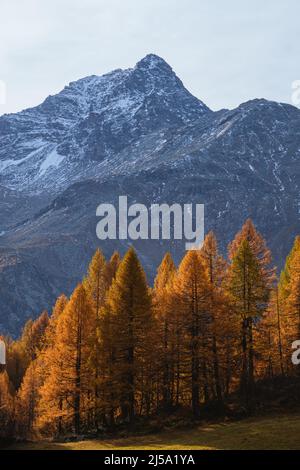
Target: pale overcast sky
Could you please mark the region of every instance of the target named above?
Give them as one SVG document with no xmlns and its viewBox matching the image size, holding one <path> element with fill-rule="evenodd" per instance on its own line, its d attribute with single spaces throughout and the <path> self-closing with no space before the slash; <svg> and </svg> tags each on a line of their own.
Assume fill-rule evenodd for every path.
<svg viewBox="0 0 300 470">
<path fill-rule="evenodd" d="M 71 81 L 93 74 L 100 75 L 114 69 L 132 67 L 137 61 L 150 52 L 160 55 L 170 64 L 189 90 L 213 109 L 230 108 L 255 97 L 287 102 L 291 102 L 292 82 L 300 79 L 299 59 L 300 55 L 300 0 L 181 0 L 84 0 L 0 0 L 0 94 L 5 82 L 7 90 L 6 104 L 2 104 L 0 95 L 0 113 L 17 111 L 40 103 L 47 95 L 56 93 Z"/>
</svg>

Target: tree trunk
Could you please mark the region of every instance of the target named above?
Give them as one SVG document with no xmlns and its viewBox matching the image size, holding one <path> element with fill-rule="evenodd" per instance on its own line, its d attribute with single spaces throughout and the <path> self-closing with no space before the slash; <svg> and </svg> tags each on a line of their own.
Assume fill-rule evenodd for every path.
<svg viewBox="0 0 300 470">
<path fill-rule="evenodd" d="M 82 335 L 81 328 L 81 321 L 78 317 L 77 341 L 76 355 L 75 372 L 75 386 L 74 409 L 74 421 L 75 433 L 77 436 L 80 432 L 81 423 L 80 420 L 80 415 L 81 385 L 81 340 L 82 342 L 81 333 Z"/>
</svg>

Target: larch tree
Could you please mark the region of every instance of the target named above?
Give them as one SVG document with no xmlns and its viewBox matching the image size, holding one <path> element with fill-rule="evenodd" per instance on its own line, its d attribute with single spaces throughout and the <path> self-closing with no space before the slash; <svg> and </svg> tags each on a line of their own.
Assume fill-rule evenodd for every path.
<svg viewBox="0 0 300 470">
<path fill-rule="evenodd" d="M 130 248 L 122 260 L 117 271 L 116 276 L 108 293 L 105 306 L 105 322 L 109 314 L 109 326 L 113 341 L 113 361 L 110 365 L 111 374 L 110 378 L 117 396 L 113 398 L 119 405 L 123 419 L 132 422 L 135 416 L 137 403 L 142 406 L 149 399 L 148 392 L 151 346 L 151 333 L 153 325 L 151 298 L 145 275 L 134 249 Z"/>
<path fill-rule="evenodd" d="M 294 369 L 290 360 L 292 343 L 299 337 L 300 331 L 300 237 L 296 237 L 293 247 L 287 258 L 284 269 L 281 274 L 278 290 L 279 292 L 279 296 L 284 312 L 282 321 L 284 334 L 285 345 L 284 349 L 285 361 L 287 372 L 292 372 Z"/>
<path fill-rule="evenodd" d="M 44 347 L 45 341 L 45 332 L 49 322 L 49 318 L 47 312 L 45 311 L 35 320 L 28 320 L 25 325 L 20 339 L 16 341 L 9 341 L 7 348 L 7 369 L 11 382 L 16 390 L 18 390 L 21 384 L 27 368 L 30 364 L 39 354 Z"/>
<path fill-rule="evenodd" d="M 30 358 L 26 351 L 23 342 L 20 340 L 11 342 L 7 344 L 7 361 L 6 368 L 11 382 L 15 390 L 18 390 L 21 384 L 27 368 L 30 363 Z"/>
<path fill-rule="evenodd" d="M 46 420 L 53 424 L 53 420 L 57 423 L 61 417 L 68 421 L 73 423 L 75 433 L 79 435 L 83 425 L 87 423 L 89 416 L 94 405 L 94 401 L 92 397 L 92 392 L 94 385 L 94 372 L 92 360 L 96 338 L 96 323 L 95 312 L 83 285 L 79 284 L 74 291 L 68 303 L 58 318 L 55 345 L 51 350 L 50 373 L 40 391 L 41 396 L 40 407 Z"/>
<path fill-rule="evenodd" d="M 109 261 L 107 262 L 106 269 L 107 284 L 109 287 L 112 283 L 112 282 L 116 275 L 118 268 L 120 264 L 121 260 L 120 254 L 116 251 L 112 254 L 112 255 Z"/>
<path fill-rule="evenodd" d="M 210 294 L 210 285 L 205 268 L 196 250 L 192 250 L 187 252 L 180 264 L 178 270 L 174 283 L 174 294 L 176 299 L 177 309 L 180 316 L 180 320 L 181 340 L 184 348 L 181 354 L 181 379 L 185 385 L 185 392 L 187 385 L 190 391 L 192 410 L 195 417 L 199 417 L 200 411 L 200 407 L 201 395 L 206 402 L 209 398 L 209 391 L 207 363 L 209 355 L 209 337 L 210 321 L 208 309 L 208 302 Z"/>
<path fill-rule="evenodd" d="M 34 321 L 30 320 L 26 323 L 23 332 L 21 339 L 24 349 L 30 360 L 34 360 L 37 356 L 39 352 L 43 347 L 44 343 L 44 335 L 49 322 L 49 317 L 47 312 L 43 311 L 41 315 Z"/>
<path fill-rule="evenodd" d="M 228 254 L 233 266 L 233 259 L 237 257 L 243 243 L 246 241 L 252 254 L 256 261 L 261 279 L 261 281 L 265 289 L 265 298 L 261 305 L 261 311 L 259 314 L 259 319 L 267 309 L 268 305 L 268 295 L 273 287 L 276 279 L 275 273 L 275 269 L 272 265 L 272 256 L 264 238 L 256 229 L 251 219 L 248 219 L 244 224 L 241 230 L 236 235 L 233 241 L 230 243 Z M 250 383 L 250 387 L 252 387 L 252 368 L 253 362 L 251 358 L 253 351 L 251 344 L 253 344 L 254 338 L 261 322 L 257 321 L 253 322 L 250 315 L 249 320 L 244 320 L 244 328 L 249 331 L 245 331 L 242 336 L 243 349 L 245 345 L 245 338 L 249 337 L 250 343 L 250 368 L 249 373 Z M 245 355 L 243 352 L 243 367 L 246 367 L 246 362 Z M 254 324 L 257 328 L 253 329 Z M 244 245 L 244 250 L 246 246 Z"/>
<path fill-rule="evenodd" d="M 12 388 L 9 379 L 7 372 L 4 370 L 0 372 L 0 437 L 5 438 L 13 436 L 13 422 L 14 408 Z"/>
<path fill-rule="evenodd" d="M 16 403 L 16 412 L 18 427 L 18 434 L 22 437 L 32 437 L 35 427 L 37 415 L 39 396 L 39 390 L 41 378 L 38 372 L 37 361 L 33 360 L 27 369 L 20 388 L 17 394 Z"/>
<path fill-rule="evenodd" d="M 225 322 L 229 320 L 228 315 L 225 319 L 226 312 L 224 312 L 224 307 L 226 303 L 223 285 L 226 269 L 226 263 L 224 259 L 219 253 L 218 248 L 217 241 L 213 232 L 209 232 L 205 238 L 204 242 L 199 252 L 200 258 L 206 270 L 210 287 L 210 293 L 208 299 L 207 307 L 209 310 L 209 314 L 211 321 L 211 343 L 212 351 L 213 371 L 215 386 L 215 393 L 218 401 L 222 403 L 222 397 L 221 358 L 221 352 L 226 341 L 225 334 L 226 331 Z"/>
<path fill-rule="evenodd" d="M 236 313 L 240 316 L 241 322 L 241 344 L 242 348 L 241 355 L 242 360 L 241 381 L 241 391 L 248 408 L 252 410 L 253 402 L 254 374 L 254 352 L 253 327 L 256 321 L 260 319 L 267 306 L 269 292 L 261 265 L 252 250 L 248 240 L 244 239 L 239 246 L 233 259 L 229 270 L 228 289 L 231 296 L 232 305 Z"/>
<path fill-rule="evenodd" d="M 92 304 L 96 314 L 96 318 L 99 318 L 100 310 L 104 302 L 106 292 L 107 288 L 106 269 L 106 261 L 104 256 L 100 249 L 97 249 L 89 265 L 88 269 L 88 273 L 84 280 L 83 284 L 87 292 L 91 299 Z"/>
<path fill-rule="evenodd" d="M 240 247 L 241 243 L 246 239 L 249 244 L 250 248 L 258 263 L 260 267 L 261 273 L 267 286 L 270 287 L 274 284 L 275 278 L 275 270 L 272 264 L 272 257 L 271 252 L 267 246 L 266 242 L 262 235 L 257 231 L 251 219 L 248 219 L 244 224 L 242 228 L 236 235 L 233 241 L 229 245 L 228 255 L 230 260 L 232 260 L 236 254 Z"/>
<path fill-rule="evenodd" d="M 46 329 L 43 338 L 44 338 L 43 345 L 37 356 L 37 362 L 39 370 L 40 380 L 41 385 L 45 382 L 51 370 L 52 351 L 55 346 L 57 333 L 57 326 L 59 318 L 68 304 L 68 298 L 63 294 L 58 297 L 54 306 Z"/>
<path fill-rule="evenodd" d="M 170 253 L 166 253 L 158 269 L 154 284 L 154 310 L 157 323 L 157 329 L 159 344 L 159 348 L 157 360 L 158 384 L 159 389 L 161 382 L 162 394 L 162 402 L 163 408 L 167 410 L 171 408 L 173 404 L 174 376 L 174 328 L 172 328 L 173 322 L 173 306 L 170 302 L 172 286 L 176 272 L 176 267 Z"/>
<path fill-rule="evenodd" d="M 296 236 L 295 240 L 292 248 L 286 259 L 285 265 L 282 271 L 280 276 L 279 289 L 279 295 L 284 300 L 288 297 L 290 292 L 291 274 L 291 269 L 295 273 L 298 263 L 297 259 L 299 258 L 300 250 L 300 236 Z"/>
<path fill-rule="evenodd" d="M 88 273 L 83 284 L 90 299 L 95 313 L 96 325 L 96 330 L 98 330 L 100 325 L 100 312 L 105 300 L 106 293 L 109 286 L 108 281 L 108 267 L 104 256 L 100 249 L 97 249 L 88 267 Z M 101 374 L 99 350 L 98 343 L 95 341 L 93 359 L 94 369 L 94 374 L 95 378 L 94 383 L 94 419 L 96 427 L 99 427 L 100 423 L 101 415 L 99 411 L 101 399 L 101 395 L 98 384 Z"/>
<path fill-rule="evenodd" d="M 267 367 L 262 371 L 262 375 L 272 378 L 275 375 L 285 375 L 285 343 L 286 339 L 285 334 L 285 310 L 283 301 L 279 291 L 278 285 L 276 284 L 271 291 L 268 308 L 266 312 L 264 313 L 263 318 L 259 325 L 258 331 L 258 335 L 260 342 L 260 353 L 262 360 Z"/>
<path fill-rule="evenodd" d="M 57 325 L 59 318 L 68 304 L 68 298 L 62 293 L 57 299 L 53 308 L 52 313 L 45 331 L 44 338 L 44 348 L 45 350 L 55 345 L 55 341 Z"/>
<path fill-rule="evenodd" d="M 287 345 L 287 349 L 291 350 L 293 342 L 300 338 L 300 272 L 298 273 L 296 269 L 291 275 L 290 290 L 289 295 L 287 299 L 287 312 L 286 319 L 288 322 Z M 300 255 L 299 257 L 299 269 L 300 267 Z"/>
</svg>

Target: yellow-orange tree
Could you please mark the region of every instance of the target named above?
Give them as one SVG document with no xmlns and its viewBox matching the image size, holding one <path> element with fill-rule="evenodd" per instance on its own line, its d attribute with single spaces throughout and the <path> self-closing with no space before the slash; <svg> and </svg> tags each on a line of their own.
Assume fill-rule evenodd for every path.
<svg viewBox="0 0 300 470">
<path fill-rule="evenodd" d="M 12 389 L 7 372 L 4 370 L 0 370 L 0 438 L 8 437 L 12 437 L 13 433 L 13 421 L 14 413 L 13 402 Z"/>
<path fill-rule="evenodd" d="M 112 280 L 115 278 L 121 259 L 120 255 L 116 250 L 112 255 L 110 259 L 107 263 L 106 270 L 106 276 L 107 284 L 109 287 L 112 283 Z"/>
<path fill-rule="evenodd" d="M 157 271 L 157 275 L 154 282 L 154 307 L 157 329 L 158 348 L 156 362 L 158 387 L 159 395 L 162 394 L 162 405 L 165 410 L 171 409 L 174 402 L 174 366 L 175 362 L 174 353 L 174 330 L 173 313 L 174 305 L 170 302 L 171 298 L 173 280 L 176 273 L 176 267 L 170 253 L 166 253 Z"/>
<path fill-rule="evenodd" d="M 218 251 L 217 241 L 213 232 L 209 232 L 205 238 L 204 242 L 199 252 L 200 258 L 206 270 L 210 289 L 208 298 L 207 307 L 209 314 L 211 325 L 210 331 L 211 335 L 210 341 L 211 345 L 212 366 L 214 381 L 214 394 L 220 403 L 222 400 L 222 371 L 226 366 L 224 363 L 224 349 L 229 347 L 228 340 L 229 313 L 226 308 L 226 300 L 223 285 L 226 269 L 226 263 L 224 259 Z M 230 386 L 227 383 L 227 388 Z"/>
<path fill-rule="evenodd" d="M 179 317 L 177 325 L 180 336 L 179 352 L 180 356 L 179 362 L 180 377 L 183 387 L 182 392 L 189 394 L 191 398 L 192 410 L 195 417 L 199 417 L 201 393 L 206 401 L 209 397 L 208 386 L 208 377 L 207 364 L 210 348 L 209 343 L 211 319 L 209 315 L 208 304 L 211 286 L 204 266 L 196 250 L 192 250 L 187 252 L 180 264 L 177 274 L 174 281 L 174 293 L 176 300 L 176 307 Z"/>
<path fill-rule="evenodd" d="M 120 263 L 116 276 L 108 293 L 104 310 L 104 320 L 99 338 L 106 336 L 103 340 L 105 346 L 109 348 L 106 355 L 108 362 L 106 369 L 108 382 L 113 387 L 114 393 L 113 402 L 121 411 L 124 420 L 132 421 L 137 411 L 137 404 L 141 408 L 149 406 L 151 377 L 151 359 L 152 347 L 151 340 L 153 328 L 151 297 L 144 272 L 133 248 L 130 248 Z"/>
<path fill-rule="evenodd" d="M 106 294 L 108 287 L 108 266 L 103 254 L 100 249 L 97 249 L 88 267 L 88 273 L 84 281 L 84 287 L 90 299 L 92 307 L 94 311 L 96 322 L 96 328 L 99 329 L 100 315 L 100 311 L 104 303 Z M 100 364 L 100 359 L 98 343 L 94 342 L 94 353 L 92 358 L 94 371 L 94 409 L 93 414 L 96 427 L 99 427 L 101 416 L 99 412 L 101 405 L 101 393 L 99 389 L 98 383 L 100 380 L 101 371 Z"/>
<path fill-rule="evenodd" d="M 262 235 L 257 231 L 251 219 L 247 219 L 242 228 L 236 235 L 234 239 L 229 246 L 229 259 L 232 263 L 230 267 L 226 282 L 232 282 L 232 276 L 233 260 L 241 255 L 241 247 L 244 243 L 244 252 L 246 248 L 252 255 L 253 260 L 257 266 L 256 268 L 259 273 L 260 281 L 263 291 L 259 311 L 257 315 L 251 315 L 248 321 L 242 312 L 241 340 L 242 344 L 242 365 L 241 384 L 245 396 L 249 395 L 249 389 L 253 388 L 254 364 L 254 344 L 258 339 L 256 337 L 261 324 L 261 319 L 268 306 L 268 299 L 270 291 L 274 285 L 275 279 L 275 270 L 271 263 L 272 259 L 271 254 Z M 246 278 L 246 273 L 240 272 L 240 281 L 244 282 Z M 246 297 L 247 291 L 243 292 L 244 299 Z M 243 350 L 249 346 L 249 352 Z M 237 280 L 239 275 L 235 276 Z"/>
<path fill-rule="evenodd" d="M 245 400 L 247 407 L 252 408 L 253 404 L 254 370 L 254 354 L 253 325 L 260 318 L 267 307 L 268 297 L 269 292 L 265 282 L 265 279 L 259 262 L 252 250 L 248 240 L 244 239 L 239 246 L 230 266 L 228 282 L 228 289 L 231 296 L 232 305 L 235 311 L 241 318 L 241 360 L 242 364 L 241 369 L 241 378 L 240 387 L 242 395 Z"/>
<path fill-rule="evenodd" d="M 54 346 L 49 351 L 49 374 L 40 390 L 40 412 L 44 421 L 52 424 L 62 418 L 69 423 L 73 424 L 75 433 L 79 434 L 83 425 L 87 425 L 94 406 L 94 398 L 92 392 L 94 388 L 94 378 L 92 360 L 96 338 L 96 324 L 95 313 L 83 285 L 78 285 L 66 306 L 58 318 Z"/>
<path fill-rule="evenodd" d="M 17 434 L 21 437 L 31 437 L 34 431 L 37 418 L 39 395 L 39 387 L 40 387 L 42 378 L 38 372 L 37 359 L 34 359 L 30 364 L 26 371 L 20 388 L 17 394 L 16 401 Z"/>
<path fill-rule="evenodd" d="M 300 249 L 300 236 L 296 236 L 295 240 L 292 248 L 286 259 L 285 265 L 282 271 L 280 276 L 279 289 L 279 294 L 284 300 L 289 296 L 290 292 L 291 281 L 291 277 L 292 271 L 294 274 L 297 269 L 297 263 L 298 265 L 297 258 L 299 257 Z"/>
</svg>

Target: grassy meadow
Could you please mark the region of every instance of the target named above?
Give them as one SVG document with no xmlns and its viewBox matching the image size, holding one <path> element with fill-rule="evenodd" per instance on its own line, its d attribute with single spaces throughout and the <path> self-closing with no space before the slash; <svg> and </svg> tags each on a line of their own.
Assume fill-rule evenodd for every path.
<svg viewBox="0 0 300 470">
<path fill-rule="evenodd" d="M 251 418 L 235 422 L 201 425 L 188 429 L 181 429 L 165 430 L 156 434 L 122 438 L 99 440 L 89 440 L 74 442 L 59 443 L 53 442 L 38 442 L 14 445 L 11 449 L 22 450 L 118 450 L 207 450 L 253 450 L 258 449 L 269 450 L 295 450 L 300 449 L 300 414 L 282 414 L 265 417 Z"/>
</svg>

